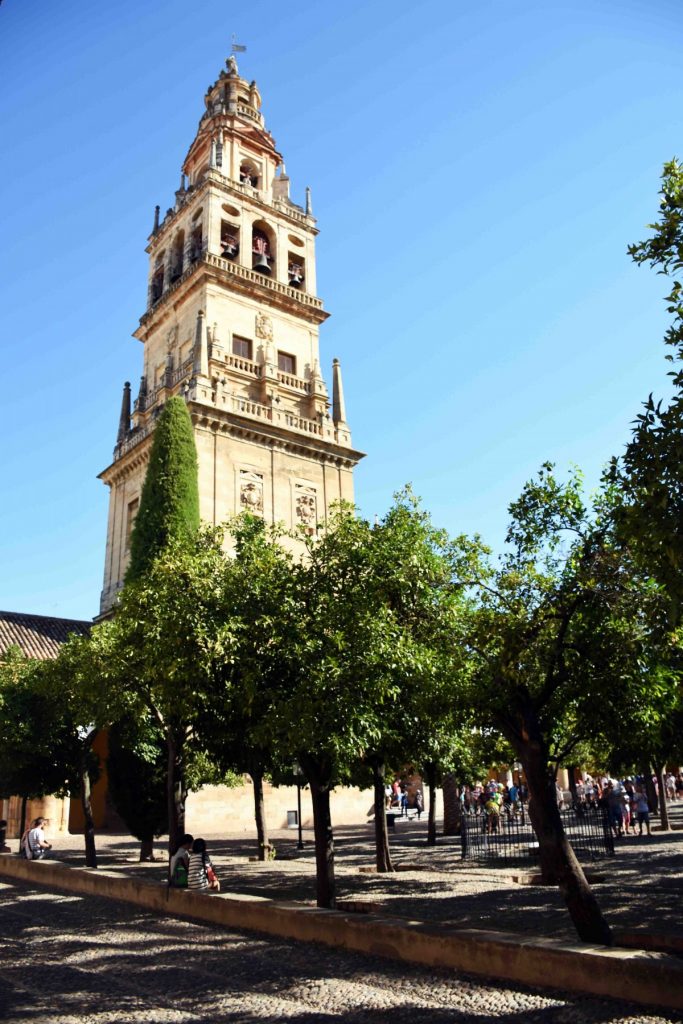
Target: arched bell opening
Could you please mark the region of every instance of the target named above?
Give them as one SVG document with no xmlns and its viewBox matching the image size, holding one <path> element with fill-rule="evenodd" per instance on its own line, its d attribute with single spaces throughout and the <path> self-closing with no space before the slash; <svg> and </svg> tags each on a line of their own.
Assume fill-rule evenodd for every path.
<svg viewBox="0 0 683 1024">
<path fill-rule="evenodd" d="M 252 269 L 267 276 L 274 276 L 276 271 L 275 260 L 275 246 L 273 234 L 264 222 L 258 222 L 253 225 L 252 232 Z"/>
<path fill-rule="evenodd" d="M 304 289 L 305 285 L 305 258 L 297 252 L 288 251 L 288 284 L 292 287 Z"/>
<path fill-rule="evenodd" d="M 174 240 L 172 249 L 170 278 L 172 283 L 179 279 L 182 275 L 184 267 L 185 232 L 181 230 L 177 234 Z"/>
<path fill-rule="evenodd" d="M 201 222 L 191 229 L 188 257 L 190 262 L 196 262 L 201 256 L 203 248 L 203 231 Z"/>
<path fill-rule="evenodd" d="M 230 222 L 226 220 L 222 220 L 220 241 L 221 247 L 221 256 L 226 259 L 235 260 L 239 254 L 240 242 L 240 230 L 239 225 Z"/>
<path fill-rule="evenodd" d="M 161 252 L 156 258 L 155 269 L 152 277 L 150 289 L 150 300 L 152 304 L 156 303 L 162 297 L 164 290 L 164 264 L 165 252 Z"/>
</svg>

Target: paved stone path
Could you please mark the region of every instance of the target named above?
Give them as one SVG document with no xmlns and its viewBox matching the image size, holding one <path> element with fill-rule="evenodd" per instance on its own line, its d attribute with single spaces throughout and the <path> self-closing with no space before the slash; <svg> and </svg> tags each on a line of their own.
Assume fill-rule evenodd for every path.
<svg viewBox="0 0 683 1024">
<path fill-rule="evenodd" d="M 454 1024 L 489 1021 L 505 1024 L 682 1024 L 683 1017 L 666 1011 L 650 1011 L 615 1001 L 537 991 L 305 944 L 237 933 L 164 917 L 113 901 L 51 892 L 4 880 L 0 882 L 1 955 L 0 960 L 0 1016 L 8 1024 L 264 1024 L 335 1022 L 342 1024 Z"/>
</svg>

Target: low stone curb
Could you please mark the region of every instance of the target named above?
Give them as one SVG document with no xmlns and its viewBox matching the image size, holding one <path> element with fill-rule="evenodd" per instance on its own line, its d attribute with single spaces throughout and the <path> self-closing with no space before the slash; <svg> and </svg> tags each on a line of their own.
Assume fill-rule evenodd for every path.
<svg viewBox="0 0 683 1024">
<path fill-rule="evenodd" d="M 622 999 L 627 992 L 629 1002 L 678 1009 L 683 1008 L 683 961 L 667 953 L 576 944 L 490 931 L 463 929 L 372 914 L 344 913 L 238 894 L 207 894 L 167 888 L 163 885 L 102 870 L 74 868 L 56 861 L 29 862 L 8 854 L 0 855 L 0 875 L 52 888 L 126 901 L 147 909 L 241 930 L 250 930 L 430 966 L 436 966 L 530 985 Z"/>
</svg>

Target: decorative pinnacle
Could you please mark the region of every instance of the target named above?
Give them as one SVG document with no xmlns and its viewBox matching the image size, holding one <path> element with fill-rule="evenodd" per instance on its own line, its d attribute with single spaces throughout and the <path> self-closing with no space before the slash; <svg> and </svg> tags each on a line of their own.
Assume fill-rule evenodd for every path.
<svg viewBox="0 0 683 1024">
<path fill-rule="evenodd" d="M 311 187 L 307 186 L 305 191 L 306 199 L 305 208 L 305 212 L 307 216 L 312 216 Z"/>
<path fill-rule="evenodd" d="M 117 436 L 117 445 L 121 444 L 126 438 L 130 429 L 131 401 L 131 386 L 129 381 L 124 383 L 119 424 Z"/>
<path fill-rule="evenodd" d="M 199 310 L 197 316 L 195 339 L 193 353 L 193 377 L 208 377 L 208 342 L 205 318 L 205 314 L 203 310 Z"/>
<path fill-rule="evenodd" d="M 346 414 L 341 371 L 341 367 L 338 358 L 333 358 L 333 395 L 332 399 L 333 417 L 333 421 L 335 425 L 346 424 Z"/>
</svg>

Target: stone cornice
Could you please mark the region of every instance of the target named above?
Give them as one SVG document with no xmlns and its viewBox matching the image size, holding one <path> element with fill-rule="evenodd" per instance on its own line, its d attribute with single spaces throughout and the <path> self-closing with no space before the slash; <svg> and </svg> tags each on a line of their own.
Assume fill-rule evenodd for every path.
<svg viewBox="0 0 683 1024">
<path fill-rule="evenodd" d="M 352 469 L 366 454 L 314 436 L 305 436 L 268 422 L 258 421 L 245 416 L 190 401 L 188 407 L 193 422 L 197 428 L 243 438 L 252 442 L 261 443 L 266 447 L 311 458 L 318 462 L 326 462 L 345 469 Z"/>
<path fill-rule="evenodd" d="M 167 237 L 183 212 L 213 186 L 222 192 L 244 200 L 251 206 L 267 215 L 276 215 L 284 217 L 300 230 L 305 230 L 315 235 L 320 234 L 315 224 L 315 219 L 301 211 L 291 208 L 282 200 L 267 201 L 261 198 L 261 193 L 255 189 L 231 180 L 216 169 L 209 168 L 201 183 L 187 192 L 187 198 L 178 209 L 167 215 L 157 231 L 148 236 L 148 244 L 145 251 L 150 254 L 167 241 Z"/>
<path fill-rule="evenodd" d="M 343 468 L 351 469 L 364 457 L 365 453 L 346 447 L 314 434 L 303 434 L 284 425 L 257 419 L 236 412 L 205 405 L 200 402 L 190 400 L 187 405 L 193 422 L 198 429 L 240 437 L 277 450 L 294 453 Z M 153 421 L 137 434 L 132 434 L 125 443 L 128 448 L 112 462 L 98 477 L 108 486 L 127 477 L 147 463 L 153 430 Z"/>
<path fill-rule="evenodd" d="M 127 452 L 117 458 L 104 470 L 97 477 L 109 486 L 128 477 L 148 462 L 152 429 L 141 434 L 135 444 L 128 448 Z"/>
<path fill-rule="evenodd" d="M 213 279 L 233 291 L 251 296 L 261 304 L 282 310 L 315 324 L 322 324 L 330 315 L 323 308 L 322 300 L 307 293 L 272 280 L 254 271 L 205 251 L 179 279 L 168 287 L 156 304 L 141 317 L 138 329 L 134 332 L 134 336 L 142 340 L 150 333 L 184 295 L 186 283 L 191 282 L 187 289 L 192 291 L 205 278 Z"/>
</svg>

